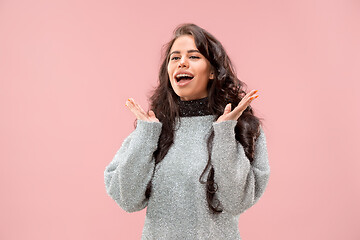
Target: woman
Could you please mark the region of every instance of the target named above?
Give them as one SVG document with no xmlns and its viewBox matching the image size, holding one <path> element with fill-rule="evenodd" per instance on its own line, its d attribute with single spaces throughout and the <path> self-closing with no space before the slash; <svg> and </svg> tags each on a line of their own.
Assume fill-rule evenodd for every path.
<svg viewBox="0 0 360 240">
<path fill-rule="evenodd" d="M 265 135 L 259 120 L 253 113 L 249 103 L 258 96 L 254 90 L 246 94 L 243 89 L 244 84 L 236 76 L 229 58 L 220 42 L 207 31 L 194 24 L 182 24 L 175 29 L 173 39 L 165 45 L 165 53 L 159 75 L 159 84 L 150 98 L 150 111 L 146 112 L 130 97 L 125 104 L 136 115 L 136 128 L 124 141 L 111 162 L 105 169 L 105 183 L 107 192 L 121 208 L 128 212 L 139 211 L 147 207 L 142 239 L 241 239 L 238 227 L 239 215 L 257 202 L 264 192 L 268 182 L 270 172 Z"/>
</svg>

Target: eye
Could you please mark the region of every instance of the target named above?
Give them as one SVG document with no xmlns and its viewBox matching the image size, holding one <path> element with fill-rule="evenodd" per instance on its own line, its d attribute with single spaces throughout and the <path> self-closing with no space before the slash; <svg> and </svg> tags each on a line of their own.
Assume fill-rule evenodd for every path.
<svg viewBox="0 0 360 240">
<path fill-rule="evenodd" d="M 200 57 L 196 56 L 190 56 L 190 58 L 200 59 Z M 172 57 L 171 60 L 174 60 L 180 58 L 178 57 Z"/>
</svg>

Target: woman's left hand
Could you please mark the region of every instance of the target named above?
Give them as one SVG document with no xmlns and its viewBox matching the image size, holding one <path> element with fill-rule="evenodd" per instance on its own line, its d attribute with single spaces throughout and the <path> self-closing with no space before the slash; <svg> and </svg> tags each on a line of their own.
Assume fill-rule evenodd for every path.
<svg viewBox="0 0 360 240">
<path fill-rule="evenodd" d="M 221 122 L 228 120 L 238 120 L 242 113 L 248 106 L 252 101 L 254 99 L 258 97 L 259 96 L 254 94 L 258 91 L 256 90 L 252 90 L 251 92 L 247 93 L 239 103 L 237 107 L 235 107 L 231 112 L 231 103 L 227 104 L 224 111 L 224 114 L 219 117 L 216 122 L 218 123 Z"/>
</svg>

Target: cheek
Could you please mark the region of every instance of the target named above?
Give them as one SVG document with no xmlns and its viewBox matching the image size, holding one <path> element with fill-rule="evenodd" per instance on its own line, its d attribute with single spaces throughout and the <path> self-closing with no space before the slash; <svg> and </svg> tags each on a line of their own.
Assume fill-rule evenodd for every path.
<svg viewBox="0 0 360 240">
<path fill-rule="evenodd" d="M 172 69 L 170 65 L 168 65 L 167 70 L 169 77 L 171 77 L 173 72 L 172 73 Z"/>
<path fill-rule="evenodd" d="M 197 67 L 198 71 L 202 74 L 205 74 L 209 71 L 208 68 L 207 64 L 204 62 L 202 62 L 198 64 Z"/>
<path fill-rule="evenodd" d="M 173 74 L 171 71 L 172 70 L 168 68 L 168 73 L 167 71 L 168 75 L 168 79 L 171 85 L 173 84 L 173 76 L 172 78 Z"/>
<path fill-rule="evenodd" d="M 207 68 L 205 67 L 203 67 L 200 71 L 200 72 L 202 76 L 202 78 L 207 78 L 209 74 L 209 72 Z"/>
</svg>

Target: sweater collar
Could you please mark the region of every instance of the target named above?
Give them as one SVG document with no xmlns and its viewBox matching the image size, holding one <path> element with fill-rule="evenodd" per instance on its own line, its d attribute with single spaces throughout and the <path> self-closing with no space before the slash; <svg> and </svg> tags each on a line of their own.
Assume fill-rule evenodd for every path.
<svg viewBox="0 0 360 240">
<path fill-rule="evenodd" d="M 178 98 L 179 104 L 180 117 L 202 116 L 208 115 L 212 115 L 212 113 L 209 107 L 208 106 L 208 97 L 186 101 L 182 101 L 179 96 Z"/>
</svg>

